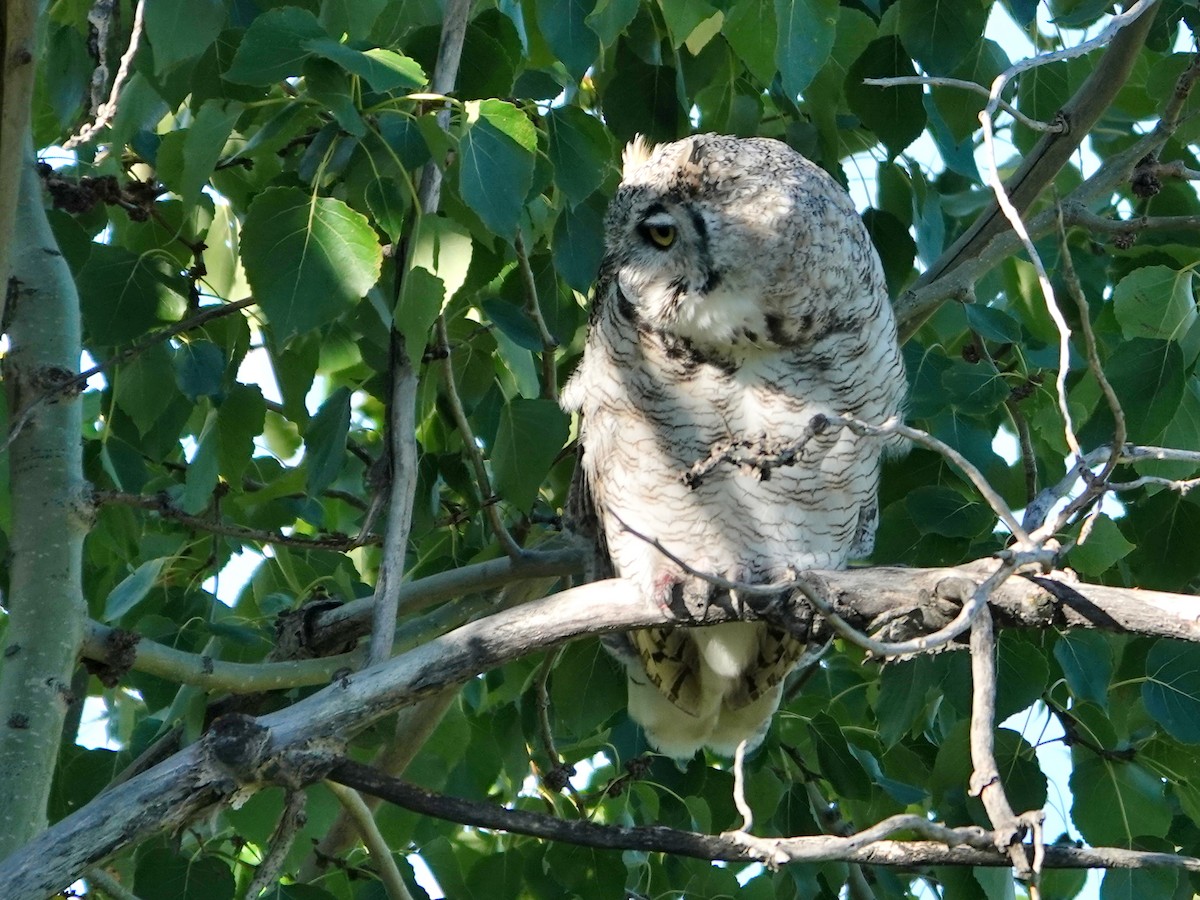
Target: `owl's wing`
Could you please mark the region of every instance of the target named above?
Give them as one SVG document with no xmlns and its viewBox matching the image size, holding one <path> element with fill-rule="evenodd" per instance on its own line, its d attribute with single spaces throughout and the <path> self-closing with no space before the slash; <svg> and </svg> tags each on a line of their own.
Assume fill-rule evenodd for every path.
<svg viewBox="0 0 1200 900">
<path fill-rule="evenodd" d="M 740 683 L 725 697 L 727 706 L 737 709 L 755 702 L 786 678 L 805 651 L 806 645 L 783 630 L 771 625 L 765 625 L 759 633 L 759 650 L 756 662 L 745 670 Z"/>
<path fill-rule="evenodd" d="M 579 441 L 576 451 L 576 463 L 568 493 L 564 519 L 567 530 L 584 542 L 589 556 L 585 571 L 588 582 L 615 577 L 615 571 L 612 565 L 603 525 L 584 463 L 584 445 Z"/>
<path fill-rule="evenodd" d="M 658 627 L 629 632 L 625 637 L 640 661 L 646 677 L 671 703 L 689 715 L 698 716 L 701 711 L 702 690 L 697 646 L 684 630 L 670 627 Z"/>
</svg>

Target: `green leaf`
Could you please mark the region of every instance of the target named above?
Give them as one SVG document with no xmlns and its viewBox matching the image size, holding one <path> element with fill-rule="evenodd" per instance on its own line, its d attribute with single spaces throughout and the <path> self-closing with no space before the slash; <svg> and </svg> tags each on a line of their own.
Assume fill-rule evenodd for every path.
<svg viewBox="0 0 1200 900">
<path fill-rule="evenodd" d="M 307 471 L 306 493 L 311 497 L 317 497 L 336 479 L 344 462 L 350 423 L 350 407 L 351 393 L 348 388 L 342 387 L 336 390 L 325 400 L 309 422 L 304 434 L 305 456 Z"/>
<path fill-rule="evenodd" d="M 140 564 L 133 572 L 116 585 L 105 600 L 102 617 L 102 622 L 115 623 L 146 597 L 155 584 L 165 564 L 171 561 L 168 556 L 149 560 Z"/>
<path fill-rule="evenodd" d="M 101 244 L 95 246 L 77 278 L 85 336 L 90 343 L 109 346 L 128 343 L 160 324 L 179 319 L 186 309 L 183 281 L 170 262 L 160 254 L 135 255 L 122 248 Z"/>
<path fill-rule="evenodd" d="M 231 483 L 238 483 L 253 454 L 255 438 L 261 434 L 265 423 L 266 403 L 258 385 L 235 384 L 218 408 L 219 457 L 221 474 Z"/>
<path fill-rule="evenodd" d="M 845 94 L 851 109 L 868 129 L 874 132 L 885 145 L 892 157 L 898 155 L 921 134 L 927 120 L 921 88 L 913 85 L 884 87 L 863 84 L 865 79 L 916 75 L 916 71 L 898 39 L 890 35 L 874 40 L 851 65 L 846 77 Z"/>
<path fill-rule="evenodd" d="M 762 84 L 769 85 L 775 76 L 775 53 L 778 40 L 778 30 L 775 15 L 774 0 L 740 0 L 728 12 L 722 27 L 722 32 L 734 52 L 754 77 Z"/>
<path fill-rule="evenodd" d="M 889 293 L 896 296 L 909 279 L 913 271 L 913 262 L 916 252 L 916 246 L 907 227 L 892 213 L 880 209 L 870 208 L 863 213 L 863 221 L 882 262 Z"/>
<path fill-rule="evenodd" d="M 554 264 L 559 273 L 571 288 L 584 294 L 595 280 L 604 251 L 603 207 L 598 203 L 586 202 L 563 211 L 555 224 L 553 247 Z"/>
<path fill-rule="evenodd" d="M 427 78 L 423 69 L 415 60 L 394 51 L 376 48 L 364 51 L 354 49 L 326 35 L 306 41 L 304 47 L 316 55 L 334 62 L 350 73 L 364 79 L 374 91 L 384 93 L 398 89 L 415 89 L 425 85 Z"/>
<path fill-rule="evenodd" d="M 526 350 L 541 351 L 543 347 L 540 333 L 522 307 L 501 299 L 491 298 L 482 303 L 483 311 L 494 324 L 513 342 Z"/>
<path fill-rule="evenodd" d="M 174 362 L 176 382 L 183 394 L 194 404 L 201 397 L 219 397 L 222 392 L 226 362 L 225 355 L 220 348 L 208 341 L 201 340 L 184 343 L 175 351 Z"/>
<path fill-rule="evenodd" d="M 1101 708 L 1107 708 L 1109 687 L 1112 674 L 1113 662 L 1111 646 L 1107 637 L 1097 632 L 1078 630 L 1060 636 L 1055 644 L 1053 652 L 1072 693 L 1077 700 L 1094 703 Z"/>
<path fill-rule="evenodd" d="M 439 279 L 444 286 L 447 299 L 452 298 L 465 282 L 472 257 L 473 247 L 470 235 L 461 224 L 451 219 L 438 216 L 426 216 L 421 219 L 420 228 L 413 254 L 413 266 L 424 269 Z"/>
<path fill-rule="evenodd" d="M 145 7 L 145 32 L 153 52 L 155 72 L 160 74 L 181 61 L 200 56 L 213 44 L 224 25 L 226 16 L 226 4 L 219 0 L 156 0 Z"/>
<path fill-rule="evenodd" d="M 508 241 L 514 237 L 526 196 L 532 183 L 536 145 L 536 131 L 526 115 L 510 103 L 490 99 L 465 103 L 469 126 L 460 144 L 459 155 L 459 185 L 462 198 L 492 232 Z"/>
<path fill-rule="evenodd" d="M 1135 546 L 1125 559 L 1135 583 L 1143 588 L 1176 592 L 1189 590 L 1191 582 L 1200 574 L 1200 554 L 1194 553 L 1196 533 L 1200 533 L 1200 509 L 1194 501 L 1171 491 L 1163 491 L 1130 505 L 1123 523 L 1123 530 Z"/>
<path fill-rule="evenodd" d="M 186 207 L 193 207 L 198 201 L 203 187 L 208 183 L 233 128 L 243 108 L 239 103 L 208 100 L 201 106 L 190 128 L 170 132 L 163 136 L 156 160 L 157 171 L 164 184 L 180 197 Z"/>
<path fill-rule="evenodd" d="M 673 49 L 678 50 L 701 24 L 711 19 L 718 14 L 718 10 L 705 0 L 671 0 L 660 5 Z M 692 50 L 694 56 L 699 50 Z"/>
<path fill-rule="evenodd" d="M 423 357 L 425 348 L 429 341 L 430 330 L 444 306 L 445 290 L 441 279 L 422 268 L 415 267 L 408 273 L 403 296 L 392 314 L 396 327 L 405 337 L 405 351 L 415 366 Z"/>
<path fill-rule="evenodd" d="M 1118 525 L 1106 515 L 1100 514 L 1093 519 L 1091 530 L 1085 542 L 1075 545 L 1070 551 L 1068 557 L 1071 566 L 1083 574 L 1097 576 L 1106 571 L 1118 561 L 1126 556 L 1133 550 L 1135 545 L 1126 540 Z"/>
<path fill-rule="evenodd" d="M 133 360 L 119 367 L 113 377 L 114 401 L 131 419 L 143 435 L 150 429 L 178 394 L 164 386 L 175 384 L 175 371 L 171 354 L 165 345 L 159 344 L 149 348 Z"/>
<path fill-rule="evenodd" d="M 1099 893 L 1100 900 L 1143 900 L 1156 897 L 1165 898 L 1180 896 L 1176 893 L 1179 877 L 1178 869 L 1163 868 L 1129 869 L 1110 869 L 1105 872 Z"/>
<path fill-rule="evenodd" d="M 1042 646 L 1029 640 L 1025 636 L 1011 632 L 1001 633 L 998 643 L 996 721 L 1003 721 L 1009 717 L 1024 710 L 1040 698 L 1049 681 L 1049 665 Z"/>
<path fill-rule="evenodd" d="M 880 735 L 886 745 L 890 747 L 900 740 L 918 721 L 925 709 L 927 693 L 933 685 L 933 673 L 926 657 L 917 657 L 886 666 L 880 674 L 879 700 L 875 705 L 875 714 L 879 725 Z"/>
<path fill-rule="evenodd" d="M 295 188 L 270 188 L 257 196 L 248 210 L 242 234 L 243 262 L 252 291 L 269 320 L 278 340 L 285 340 L 330 322 L 366 293 L 379 277 L 383 255 L 374 231 L 365 217 L 335 198 L 313 197 Z"/>
<path fill-rule="evenodd" d="M 824 713 L 819 713 L 811 719 L 808 729 L 816 751 L 822 776 L 827 779 L 839 795 L 858 800 L 868 800 L 871 792 L 871 781 L 861 764 L 850 751 L 839 725 L 833 718 Z"/>
<path fill-rule="evenodd" d="M 370 181 L 364 192 L 364 198 L 368 208 L 375 220 L 376 226 L 394 243 L 399 241 L 410 206 L 405 191 L 397 179 L 385 176 Z"/>
<path fill-rule="evenodd" d="M 199 514 L 208 507 L 219 479 L 219 431 L 216 425 L 217 415 L 215 410 L 209 410 L 197 444 L 195 452 L 189 462 L 184 483 L 184 489 L 180 495 L 178 505 L 183 511 L 193 515 Z"/>
<path fill-rule="evenodd" d="M 539 488 L 552 463 L 568 438 L 569 423 L 567 418 L 552 400 L 516 398 L 503 408 L 491 458 L 494 474 L 494 486 L 496 493 L 522 511 L 531 510 Z"/>
<path fill-rule="evenodd" d="M 357 93 L 350 77 L 345 70 L 329 60 L 318 58 L 313 58 L 306 61 L 303 67 L 304 83 L 309 97 L 329 110 L 342 130 L 355 137 L 361 138 L 367 134 L 368 129 L 359 111 L 356 98 Z"/>
<path fill-rule="evenodd" d="M 597 118 L 574 106 L 565 106 L 554 110 L 545 118 L 548 137 L 548 154 L 554 169 L 554 182 L 573 206 L 585 199 L 601 185 L 611 166 L 611 142 L 603 123 Z"/>
<path fill-rule="evenodd" d="M 905 498 L 905 505 L 912 519 L 922 534 L 937 534 L 949 537 L 974 538 L 990 530 L 996 519 L 995 514 L 985 505 L 968 500 L 960 493 L 948 487 L 937 485 L 925 485 L 912 490 Z"/>
<path fill-rule="evenodd" d="M 554 671 L 551 686 L 551 699 L 557 720 L 577 739 L 583 739 L 593 734 L 619 711 L 624 709 L 626 701 L 625 677 L 607 653 L 602 650 L 598 642 L 579 641 L 568 645 Z"/>
<path fill-rule="evenodd" d="M 685 128 L 683 113 L 676 91 L 677 72 L 668 65 L 649 65 L 632 52 L 624 52 L 626 46 L 623 42 L 618 44 L 615 74 L 601 100 L 605 121 L 619 141 L 628 142 L 640 133 L 653 142 L 672 140 L 677 137 L 681 127 Z"/>
<path fill-rule="evenodd" d="M 132 891 L 142 900 L 228 900 L 234 896 L 235 880 L 228 864 L 216 856 L 193 856 L 181 854 L 167 848 L 152 848 L 138 854 Z"/>
<path fill-rule="evenodd" d="M 964 305 L 965 314 L 971 329 L 986 339 L 1002 343 L 1018 343 L 1022 337 L 1020 323 L 1011 315 L 1003 310 L 973 303 Z"/>
<path fill-rule="evenodd" d="M 836 31 L 839 7 L 837 0 L 775 0 L 775 16 L 777 28 L 775 59 L 785 90 L 791 98 L 796 98 L 803 93 L 817 72 L 829 57 Z"/>
<path fill-rule="evenodd" d="M 291 76 L 300 75 L 305 61 L 311 53 L 309 42 L 329 36 L 313 14 L 296 6 L 282 6 L 268 11 L 256 17 L 245 33 L 229 69 L 223 77 L 232 82 L 245 84 L 268 85 Z"/>
<path fill-rule="evenodd" d="M 979 44 L 991 7 L 976 0 L 958 0 L 952 3 L 941 0 L 905 0 L 900 4 L 898 20 L 899 33 L 904 46 L 930 75 L 949 75 Z"/>
<path fill-rule="evenodd" d="M 1125 341 L 1118 346 L 1105 365 L 1105 372 L 1125 411 L 1129 441 L 1153 443 L 1172 420 L 1180 404 L 1185 386 L 1185 375 L 1181 352 L 1177 343 L 1138 338 Z M 1106 425 L 1112 419 L 1105 406 L 1098 419 Z"/>
<path fill-rule="evenodd" d="M 1160 639 L 1151 648 L 1146 661 L 1147 678 L 1142 687 L 1142 696 L 1148 712 L 1167 732 L 1180 741 L 1192 744 L 1200 744 L 1200 647 L 1180 641 Z"/>
<path fill-rule="evenodd" d="M 1085 840 L 1094 846 L 1111 846 L 1130 847 L 1136 837 L 1144 835 L 1162 837 L 1167 833 L 1172 817 L 1170 807 L 1165 798 L 1162 781 L 1154 774 L 1135 762 L 1120 762 L 1090 755 L 1077 759 L 1069 781 L 1073 801 L 1071 810 L 1072 818 Z"/>
<path fill-rule="evenodd" d="M 1163 266 L 1147 266 L 1135 270 L 1120 280 L 1113 291 L 1112 303 L 1116 317 L 1126 338 L 1150 338 L 1179 341 L 1198 318 L 1192 287 L 1192 274 L 1190 270 L 1179 271 Z"/>
<path fill-rule="evenodd" d="M 972 415 L 984 415 L 996 409 L 1010 394 L 1010 390 L 1002 375 L 991 362 L 984 360 L 974 364 L 952 361 L 949 369 L 943 373 L 941 379 L 943 391 L 957 410 Z"/>
<path fill-rule="evenodd" d="M 585 22 L 595 33 L 605 46 L 611 46 L 626 29 L 636 16 L 639 8 L 639 0 L 597 0 L 593 10 L 585 16 Z"/>
<path fill-rule="evenodd" d="M 599 38 L 586 23 L 593 4 L 587 0 L 557 0 L 553 2 L 542 1 L 537 4 L 537 25 L 547 43 L 574 79 L 581 80 L 588 68 L 594 64 L 599 54 Z"/>
</svg>

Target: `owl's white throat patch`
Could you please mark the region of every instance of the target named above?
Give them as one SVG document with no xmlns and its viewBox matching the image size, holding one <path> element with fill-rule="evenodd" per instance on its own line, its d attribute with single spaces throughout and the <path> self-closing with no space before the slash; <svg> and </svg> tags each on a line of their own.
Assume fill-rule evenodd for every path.
<svg viewBox="0 0 1200 900">
<path fill-rule="evenodd" d="M 720 284 L 706 294 L 690 290 L 680 298 L 676 310 L 676 317 L 671 327 L 679 336 L 700 344 L 715 346 L 730 346 L 745 343 L 755 343 L 751 338 L 766 338 L 766 328 L 763 311 L 753 295 Z"/>
</svg>

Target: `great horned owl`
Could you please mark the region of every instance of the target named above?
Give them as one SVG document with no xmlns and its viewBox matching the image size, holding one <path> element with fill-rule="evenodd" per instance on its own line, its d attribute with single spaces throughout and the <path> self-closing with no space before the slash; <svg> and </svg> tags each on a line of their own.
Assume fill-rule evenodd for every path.
<svg viewBox="0 0 1200 900">
<path fill-rule="evenodd" d="M 606 216 L 606 250 L 593 300 L 583 360 L 561 394 L 563 407 L 580 414 L 580 461 L 572 506 L 588 508 L 613 569 L 667 609 L 674 598 L 714 595 L 711 583 L 686 573 L 643 538 L 650 537 L 693 569 L 739 582 L 770 583 L 797 569 L 836 568 L 871 550 L 877 518 L 877 484 L 886 441 L 834 427 L 813 429 L 814 416 L 842 413 L 879 423 L 902 410 L 905 376 L 880 262 L 851 200 L 826 173 L 779 141 L 700 135 L 651 148 L 638 139 L 625 150 L 623 179 Z M 804 649 L 793 637 L 759 621 L 700 628 L 666 627 L 630 632 L 617 652 L 628 668 L 629 712 L 660 752 L 688 759 L 702 746 L 730 756 L 744 738 L 752 749 L 762 740 L 781 698 L 783 680 Z M 796 440 L 809 436 L 797 464 L 762 473 L 721 464 L 696 486 L 683 476 L 717 444 L 739 439 Z"/>
</svg>

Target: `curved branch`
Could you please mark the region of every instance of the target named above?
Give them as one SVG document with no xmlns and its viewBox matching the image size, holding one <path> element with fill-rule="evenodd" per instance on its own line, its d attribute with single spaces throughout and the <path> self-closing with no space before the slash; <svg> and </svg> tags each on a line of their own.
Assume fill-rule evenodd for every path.
<svg viewBox="0 0 1200 900">
<path fill-rule="evenodd" d="M 839 860 L 884 865 L 913 866 L 949 864 L 1003 867 L 1013 864 L 1009 856 L 996 850 L 988 833 L 976 827 L 948 828 L 914 815 L 896 815 L 864 831 L 847 836 L 823 835 L 760 840 L 739 834 L 711 835 L 658 826 L 631 827 L 604 825 L 582 820 L 563 820 L 552 816 L 441 795 L 387 776 L 359 763 L 344 759 L 330 771 L 329 778 L 416 812 L 464 824 L 598 848 L 660 852 L 706 860 L 747 861 L 764 859 L 775 864 Z M 1047 847 L 1045 868 L 1138 868 L 1161 866 L 1200 871 L 1200 859 L 1169 854 L 1106 848 L 1084 850 L 1067 847 Z M 892 841 L 885 838 L 900 831 L 909 831 L 931 839 L 924 841 Z M 1015 851 L 1033 854 L 1033 848 L 1017 846 Z"/>
</svg>

